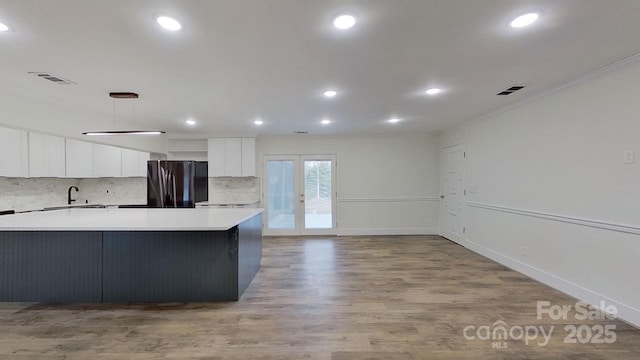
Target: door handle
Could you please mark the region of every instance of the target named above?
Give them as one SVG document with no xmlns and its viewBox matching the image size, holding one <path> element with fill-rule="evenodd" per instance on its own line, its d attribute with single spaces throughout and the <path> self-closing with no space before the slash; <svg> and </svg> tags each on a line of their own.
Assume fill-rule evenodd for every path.
<svg viewBox="0 0 640 360">
<path fill-rule="evenodd" d="M 440 199 L 444 199 L 445 197 L 445 195 L 440 195 Z"/>
</svg>

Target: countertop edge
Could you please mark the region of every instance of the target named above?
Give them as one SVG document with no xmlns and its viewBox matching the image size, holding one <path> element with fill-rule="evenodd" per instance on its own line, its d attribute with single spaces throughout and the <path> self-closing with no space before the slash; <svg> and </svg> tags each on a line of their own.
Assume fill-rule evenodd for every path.
<svg viewBox="0 0 640 360">
<path fill-rule="evenodd" d="M 168 225 L 150 226 L 147 224 L 138 226 L 129 224 L 122 225 L 116 224 L 111 225 L 107 224 L 98 224 L 94 226 L 86 224 L 84 225 L 70 225 L 64 224 L 51 226 L 47 224 L 42 226 L 34 225 L 26 225 L 16 226 L 8 225 L 2 226 L 2 222 L 0 222 L 0 232 L 60 232 L 64 231 L 85 232 L 109 232 L 124 231 L 159 232 L 201 231 L 226 231 L 251 218 L 259 214 L 263 213 L 264 209 L 260 208 L 243 208 L 241 209 L 207 209 L 203 211 L 212 211 L 221 212 L 233 211 L 239 215 L 226 223 L 222 222 L 223 226 L 202 226 L 195 224 L 182 226 L 178 225 Z M 91 211 L 95 216 L 95 211 L 99 211 L 103 209 L 66 209 L 68 210 L 54 210 L 46 212 L 18 214 L 4 216 L 2 220 L 9 221 L 9 218 L 16 216 L 28 216 L 31 214 L 52 214 L 61 211 L 65 212 L 74 211 Z M 118 211 L 118 212 L 125 211 L 135 215 L 136 209 L 104 209 L 104 210 L 109 212 Z M 109 216 L 105 212 L 104 216 Z"/>
</svg>

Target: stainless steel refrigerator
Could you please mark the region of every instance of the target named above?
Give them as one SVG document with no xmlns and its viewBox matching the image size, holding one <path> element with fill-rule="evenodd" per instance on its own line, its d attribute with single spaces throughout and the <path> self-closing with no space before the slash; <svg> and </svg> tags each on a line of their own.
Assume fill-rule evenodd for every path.
<svg viewBox="0 0 640 360">
<path fill-rule="evenodd" d="M 208 166 L 206 161 L 180 161 L 152 160 L 147 162 L 147 207 L 160 208 L 193 208 L 197 202 L 206 201 L 208 198 Z"/>
</svg>

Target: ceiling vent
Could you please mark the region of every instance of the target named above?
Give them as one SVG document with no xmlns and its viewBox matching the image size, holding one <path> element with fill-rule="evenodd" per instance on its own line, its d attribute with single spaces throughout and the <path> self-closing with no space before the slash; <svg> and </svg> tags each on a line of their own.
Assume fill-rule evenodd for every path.
<svg viewBox="0 0 640 360">
<path fill-rule="evenodd" d="M 38 78 L 45 79 L 58 84 L 77 84 L 69 80 L 63 78 L 59 76 L 53 75 L 49 73 L 39 72 L 29 72 L 29 74 L 32 74 L 38 77 Z"/>
<path fill-rule="evenodd" d="M 526 86 L 520 85 L 515 85 L 501 92 L 497 93 L 497 95 L 509 95 L 515 92 L 524 88 Z"/>
<path fill-rule="evenodd" d="M 294 134 L 301 135 L 308 134 L 308 131 L 294 131 Z"/>
</svg>

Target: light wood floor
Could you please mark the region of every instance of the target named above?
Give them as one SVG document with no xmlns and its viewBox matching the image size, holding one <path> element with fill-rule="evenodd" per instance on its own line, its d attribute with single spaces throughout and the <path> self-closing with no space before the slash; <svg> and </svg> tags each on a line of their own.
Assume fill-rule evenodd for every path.
<svg viewBox="0 0 640 360">
<path fill-rule="evenodd" d="M 110 305 L 53 305 L 0 303 L 0 359 L 321 359 L 326 360 L 399 359 L 640 359 L 640 331 L 619 321 L 589 321 L 536 319 L 536 301 L 547 301 L 556 305 L 575 305 L 575 300 L 439 237 L 431 236 L 395 236 L 387 237 L 294 238 L 265 238 L 262 269 L 238 303 L 215 303 Z M 491 340 L 467 340 L 463 334 L 466 326 L 491 326 L 501 319 L 510 330 L 517 326 L 555 327 L 549 345 L 537 346 L 540 338 L 527 344 L 522 340 L 509 340 L 498 343 L 504 349 L 493 349 Z M 615 325 L 616 342 L 612 344 L 566 344 L 564 325 Z"/>
</svg>

